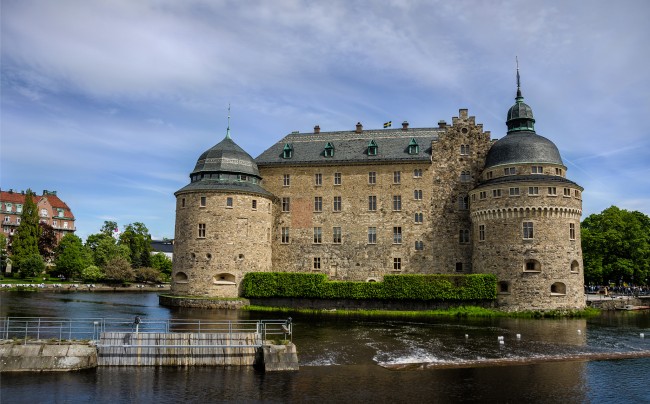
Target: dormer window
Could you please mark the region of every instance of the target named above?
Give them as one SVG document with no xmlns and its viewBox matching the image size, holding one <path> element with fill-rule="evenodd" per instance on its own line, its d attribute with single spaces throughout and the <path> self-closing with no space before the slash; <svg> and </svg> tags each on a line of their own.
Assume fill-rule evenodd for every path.
<svg viewBox="0 0 650 404">
<path fill-rule="evenodd" d="M 324 156 L 327 157 L 333 157 L 334 155 L 334 147 L 331 142 L 328 142 L 325 147 L 324 152 Z"/>
<path fill-rule="evenodd" d="M 292 144 L 286 143 L 283 149 L 283 159 L 291 159 L 292 157 L 293 152 L 293 148 Z"/>
<path fill-rule="evenodd" d="M 375 141 L 373 140 L 371 140 L 368 145 L 367 152 L 369 156 L 376 156 L 378 151 L 378 147 Z"/>
<path fill-rule="evenodd" d="M 408 154 L 410 155 L 414 155 L 419 154 L 419 146 L 417 142 L 416 142 L 414 138 L 412 138 L 408 146 Z"/>
</svg>

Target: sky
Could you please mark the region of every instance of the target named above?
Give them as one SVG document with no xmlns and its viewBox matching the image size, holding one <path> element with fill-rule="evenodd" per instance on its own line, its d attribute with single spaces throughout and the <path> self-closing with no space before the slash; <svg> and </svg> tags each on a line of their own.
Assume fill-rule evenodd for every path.
<svg viewBox="0 0 650 404">
<path fill-rule="evenodd" d="M 516 95 L 516 57 L 519 61 L 522 91 L 536 118 L 536 132 L 555 142 L 567 167 L 567 177 L 583 186 L 583 218 L 612 206 L 650 214 L 650 129 L 645 120 L 650 118 L 650 3 L 646 0 L 415 1 L 185 0 L 0 0 L 1 69 L 0 94 L 0 187 L 4 190 L 52 190 L 73 209 L 80 238 L 99 232 L 105 220 L 116 221 L 121 229 L 128 223 L 143 222 L 154 238 L 174 238 L 175 192 L 185 186 L 200 154 L 225 138 L 230 104 L 230 129 L 234 140 L 254 158 L 292 131 L 311 132 L 316 124 L 324 131 L 353 130 L 358 121 L 367 129 L 381 128 L 384 121 L 409 122 L 411 127 L 436 127 L 439 120 L 450 121 L 464 107 L 496 140 L 506 135 L 505 116 Z"/>
</svg>

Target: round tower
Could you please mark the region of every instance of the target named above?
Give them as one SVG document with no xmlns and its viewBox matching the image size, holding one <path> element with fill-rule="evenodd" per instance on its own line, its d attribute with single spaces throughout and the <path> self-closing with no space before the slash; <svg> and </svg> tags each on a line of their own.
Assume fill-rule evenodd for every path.
<svg viewBox="0 0 650 404">
<path fill-rule="evenodd" d="M 271 271 L 272 195 L 260 185 L 262 179 L 254 160 L 231 139 L 229 126 L 226 137 L 219 143 L 202 154 L 190 176 L 190 183 L 176 192 L 176 209 L 174 254 L 171 290 L 174 295 L 229 297 L 238 297 L 242 278 L 248 272 Z"/>
<path fill-rule="evenodd" d="M 581 195 L 583 188 L 566 178 L 566 169 L 555 143 L 535 133 L 532 109 L 522 100 L 518 70 L 516 103 L 509 109 L 506 122 L 508 129 L 507 135 L 493 144 L 488 153 L 479 185 L 470 192 L 470 212 L 473 230 L 473 272 L 495 274 L 498 279 L 498 302 L 501 309 L 510 311 L 531 310 L 580 309 L 585 307 L 583 269 L 580 232 L 582 205 Z"/>
</svg>

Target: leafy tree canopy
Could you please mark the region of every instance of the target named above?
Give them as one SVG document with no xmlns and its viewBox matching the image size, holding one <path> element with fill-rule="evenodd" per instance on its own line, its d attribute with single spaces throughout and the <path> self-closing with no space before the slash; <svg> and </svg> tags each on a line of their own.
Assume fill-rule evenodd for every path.
<svg viewBox="0 0 650 404">
<path fill-rule="evenodd" d="M 110 260 L 104 265 L 102 269 L 104 273 L 104 279 L 111 282 L 127 282 L 135 280 L 135 273 L 130 264 L 127 260 L 121 257 L 117 257 Z"/>
<path fill-rule="evenodd" d="M 133 268 L 146 267 L 151 267 L 151 237 L 146 226 L 140 222 L 135 222 L 126 226 L 119 239 L 120 244 L 128 246 L 130 251 L 130 261 Z"/>
<path fill-rule="evenodd" d="M 12 239 L 11 247 L 12 253 L 12 259 L 20 271 L 21 261 L 26 258 L 32 255 L 40 255 L 38 246 L 38 242 L 40 233 L 39 219 L 37 210 L 37 206 L 33 199 L 34 195 L 32 191 L 28 189 L 25 196 L 25 202 L 23 206 L 23 210 L 21 216 L 21 221 Z"/>
<path fill-rule="evenodd" d="M 581 227 L 581 234 L 585 273 L 585 282 L 598 284 L 623 283 L 648 284 L 650 280 L 650 218 L 639 211 L 626 211 L 613 206 L 598 214 L 592 214 L 583 221 Z"/>
<path fill-rule="evenodd" d="M 84 247 L 80 238 L 73 234 L 69 233 L 62 238 L 57 250 L 57 254 L 55 259 L 56 271 L 69 279 L 81 276 L 82 270 L 91 264 L 90 257 Z"/>
<path fill-rule="evenodd" d="M 49 262 L 53 259 L 57 245 L 57 240 L 55 232 L 53 227 L 46 223 L 39 223 L 40 229 L 40 235 L 38 241 L 38 246 L 39 252 L 43 259 L 47 262 Z"/>
</svg>

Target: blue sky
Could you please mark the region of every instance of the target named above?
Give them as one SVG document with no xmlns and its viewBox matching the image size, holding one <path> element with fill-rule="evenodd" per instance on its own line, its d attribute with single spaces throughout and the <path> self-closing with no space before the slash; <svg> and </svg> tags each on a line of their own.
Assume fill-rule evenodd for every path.
<svg viewBox="0 0 650 404">
<path fill-rule="evenodd" d="M 98 231 L 105 220 L 117 221 L 120 227 L 138 221 L 145 223 L 154 238 L 174 237 L 174 192 L 185 185 L 199 155 L 225 137 L 228 103 L 232 104 L 231 132 L 235 141 L 254 157 L 292 131 L 310 132 L 317 123 L 323 131 L 351 130 L 359 120 L 367 128 L 381 128 L 384 121 L 409 121 L 411 127 L 432 127 L 440 120 L 450 121 L 464 107 L 497 139 L 505 136 L 505 116 L 515 97 L 515 56 L 519 57 L 523 95 L 535 114 L 537 132 L 556 143 L 568 168 L 567 176 L 583 186 L 583 218 L 613 205 L 650 214 L 650 81 L 650 2 L 643 0 L 542 1 L 308 1 L 42 0 L 1 0 L 1 47 L 0 186 L 4 189 L 56 190 L 76 215 L 77 234 L 83 238 Z"/>
</svg>

